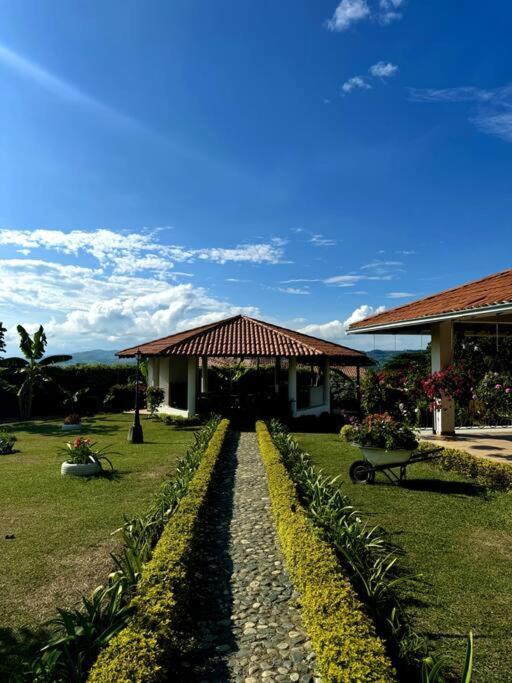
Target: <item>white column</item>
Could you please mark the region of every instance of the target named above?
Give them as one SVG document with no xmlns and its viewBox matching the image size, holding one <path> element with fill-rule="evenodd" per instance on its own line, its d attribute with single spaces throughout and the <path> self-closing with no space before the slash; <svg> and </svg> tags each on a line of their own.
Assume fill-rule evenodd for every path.
<svg viewBox="0 0 512 683">
<path fill-rule="evenodd" d="M 201 393 L 208 393 L 208 361 L 207 356 L 202 356 L 201 363 Z"/>
<path fill-rule="evenodd" d="M 288 375 L 288 397 L 292 416 L 295 416 L 297 412 L 297 362 L 295 357 L 289 358 Z"/>
<path fill-rule="evenodd" d="M 158 385 L 163 389 L 164 393 L 164 405 L 170 405 L 170 364 L 169 357 L 161 357 L 159 364 L 159 378 Z"/>
<path fill-rule="evenodd" d="M 433 325 L 431 331 L 431 356 L 432 372 L 442 371 L 453 362 L 453 326 L 451 320 Z M 449 398 L 443 398 L 440 409 L 434 409 L 433 420 L 434 433 L 441 435 L 453 435 L 455 432 L 455 407 L 453 399 Z"/>
<path fill-rule="evenodd" d="M 324 404 L 326 405 L 326 409 L 329 414 L 331 409 L 330 402 L 331 397 L 330 386 L 330 359 L 326 357 L 324 367 Z"/>
<path fill-rule="evenodd" d="M 196 393 L 197 371 L 197 356 L 190 356 L 188 359 L 187 382 L 187 409 L 189 417 L 195 415 L 196 411 Z"/>
<path fill-rule="evenodd" d="M 155 387 L 159 386 L 159 357 L 149 357 L 148 360 L 148 386 Z"/>
</svg>

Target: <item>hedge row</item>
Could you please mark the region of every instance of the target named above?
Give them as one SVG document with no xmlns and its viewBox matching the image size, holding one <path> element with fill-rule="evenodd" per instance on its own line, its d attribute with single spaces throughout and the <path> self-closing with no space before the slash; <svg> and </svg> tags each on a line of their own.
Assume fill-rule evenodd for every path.
<svg viewBox="0 0 512 683">
<path fill-rule="evenodd" d="M 263 422 L 257 422 L 256 428 L 261 455 L 266 469 L 270 496 L 280 544 L 291 579 L 301 596 L 302 618 L 317 657 L 318 666 L 323 680 L 340 683 L 353 683 L 388 682 L 396 679 L 394 670 L 371 620 L 364 610 L 347 577 L 343 575 L 334 552 L 330 545 L 321 538 L 309 520 L 266 426 Z"/>
<path fill-rule="evenodd" d="M 454 471 L 463 476 L 473 479 L 492 490 L 505 492 L 512 491 L 512 466 L 508 464 L 494 461 L 481 457 L 475 456 L 467 452 L 456 449 L 448 448 L 444 448 L 440 456 L 431 462 L 435 465 L 446 471 Z M 420 450 L 427 450 L 431 449 L 433 445 L 431 441 L 422 441 L 419 447 Z"/>
<path fill-rule="evenodd" d="M 88 679 L 90 683 L 150 683 L 166 679 L 166 672 L 172 664 L 168 661 L 168 653 L 178 646 L 177 626 L 185 613 L 188 594 L 191 549 L 215 467 L 222 449 L 229 422 L 223 419 L 211 440 L 185 496 L 164 530 L 155 548 L 152 559 L 144 568 L 133 603 L 134 613 L 126 627 L 111 640 L 94 665 Z"/>
</svg>

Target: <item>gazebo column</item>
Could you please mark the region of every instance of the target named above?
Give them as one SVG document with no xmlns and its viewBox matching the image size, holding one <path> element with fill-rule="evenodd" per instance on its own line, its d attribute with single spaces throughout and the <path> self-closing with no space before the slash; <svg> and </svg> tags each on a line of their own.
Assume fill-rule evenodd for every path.
<svg viewBox="0 0 512 683">
<path fill-rule="evenodd" d="M 288 397 L 292 416 L 296 416 L 297 410 L 297 361 L 295 357 L 290 357 L 288 367 Z"/>
<path fill-rule="evenodd" d="M 207 356 L 202 356 L 201 363 L 201 391 L 203 394 L 208 392 L 208 361 Z"/>
<path fill-rule="evenodd" d="M 331 396 L 330 387 L 330 360 L 326 356 L 324 364 L 324 404 L 326 407 L 326 411 L 330 413 L 331 408 L 330 407 L 330 400 Z"/>
<path fill-rule="evenodd" d="M 197 382 L 197 368 L 198 364 L 196 355 L 188 357 L 187 376 L 187 409 L 189 417 L 190 417 L 196 414 L 196 404 Z"/>
<path fill-rule="evenodd" d="M 453 325 L 451 321 L 447 321 L 432 325 L 431 332 L 431 362 L 432 372 L 437 372 L 445 369 L 453 363 Z M 434 433 L 440 435 L 454 435 L 455 431 L 455 404 L 452 398 L 444 397 L 441 401 L 441 406 L 433 411 L 433 423 Z"/>
</svg>

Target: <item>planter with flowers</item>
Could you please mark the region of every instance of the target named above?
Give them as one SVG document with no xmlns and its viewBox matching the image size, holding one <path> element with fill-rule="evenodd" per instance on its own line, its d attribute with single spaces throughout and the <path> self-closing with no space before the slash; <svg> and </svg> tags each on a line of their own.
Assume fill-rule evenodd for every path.
<svg viewBox="0 0 512 683">
<path fill-rule="evenodd" d="M 80 415 L 74 413 L 67 416 L 64 420 L 62 427 L 62 431 L 77 431 L 81 429 L 81 419 Z"/>
<path fill-rule="evenodd" d="M 103 472 L 102 461 L 106 461 L 113 471 L 112 463 L 106 456 L 107 447 L 100 449 L 95 449 L 95 443 L 88 438 L 77 437 L 72 442 L 68 442 L 65 449 L 61 449 L 67 454 L 67 460 L 61 464 L 61 474 L 64 476 L 69 476 L 90 477 L 99 475 Z"/>
<path fill-rule="evenodd" d="M 418 444 L 414 431 L 406 425 L 399 422 L 386 413 L 369 415 L 361 422 L 343 426 L 339 436 L 345 441 L 352 443 L 360 448 L 366 460 L 375 466 L 386 464 L 398 464 L 407 462 L 410 458 L 413 451 L 417 448 Z"/>
</svg>

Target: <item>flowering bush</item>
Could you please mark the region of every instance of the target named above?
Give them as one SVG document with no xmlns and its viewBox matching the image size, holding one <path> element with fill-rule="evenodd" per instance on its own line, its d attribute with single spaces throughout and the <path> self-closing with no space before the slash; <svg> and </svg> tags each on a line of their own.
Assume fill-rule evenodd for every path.
<svg viewBox="0 0 512 683">
<path fill-rule="evenodd" d="M 406 425 L 399 422 L 386 413 L 381 414 L 373 414 L 366 417 L 362 422 L 350 424 L 343 427 L 340 433 L 340 437 L 345 441 L 354 443 L 362 447 L 366 447 L 383 448 L 389 450 L 395 450 L 399 449 L 410 450 L 417 448 L 418 444 L 414 431 Z"/>
<path fill-rule="evenodd" d="M 97 462 L 103 459 L 109 462 L 105 455 L 108 447 L 104 447 L 103 449 L 94 449 L 95 443 L 90 438 L 78 437 L 66 444 L 66 448 L 62 449 L 66 454 L 67 456 L 66 462 L 73 464 L 87 464 L 91 462 Z"/>
<path fill-rule="evenodd" d="M 464 372 L 462 368 L 451 365 L 443 370 L 432 373 L 422 381 L 422 386 L 425 394 L 431 402 L 434 408 L 440 408 L 441 400 L 447 398 L 463 400 L 468 398 L 471 390 L 468 376 Z"/>
<path fill-rule="evenodd" d="M 76 413 L 73 413 L 67 416 L 66 416 L 64 420 L 64 424 L 69 425 L 80 425 L 81 423 L 81 419 L 80 415 Z"/>
<path fill-rule="evenodd" d="M 479 402 L 484 413 L 488 420 L 496 422 L 501 418 L 506 418 L 512 416 L 512 377 L 507 373 L 487 372 L 478 384 L 473 395 L 473 399 Z"/>
</svg>

